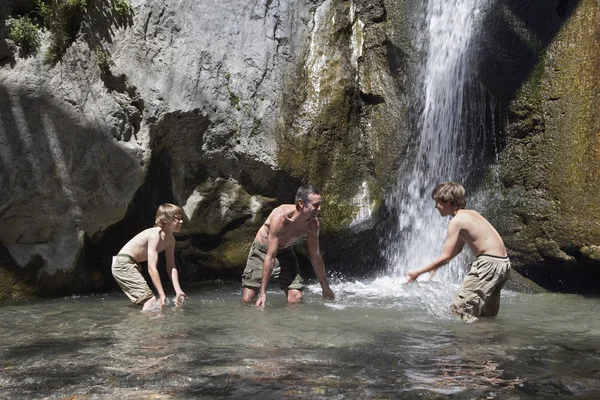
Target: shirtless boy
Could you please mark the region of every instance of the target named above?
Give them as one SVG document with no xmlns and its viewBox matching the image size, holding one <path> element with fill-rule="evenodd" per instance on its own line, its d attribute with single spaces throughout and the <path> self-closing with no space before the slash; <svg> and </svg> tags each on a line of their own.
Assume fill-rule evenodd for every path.
<svg viewBox="0 0 600 400">
<path fill-rule="evenodd" d="M 179 232 L 183 223 L 182 217 L 183 213 L 181 208 L 173 204 L 165 203 L 158 208 L 155 220 L 155 226 L 139 233 L 126 244 L 113 259 L 112 268 L 112 274 L 121 288 L 134 304 L 143 305 L 143 311 L 151 309 L 156 303 L 157 299 L 143 277 L 139 263 L 148 261 L 148 269 L 152 282 L 158 293 L 159 308 L 164 307 L 166 298 L 157 268 L 158 253 L 165 251 L 166 259 L 166 268 L 176 294 L 176 304 L 180 305 L 187 296 L 181 289 L 179 282 L 178 273 L 174 260 L 175 239 L 172 233 Z"/>
<path fill-rule="evenodd" d="M 477 258 L 471 265 L 470 269 L 452 303 L 451 312 L 467 322 L 472 322 L 481 317 L 495 317 L 498 313 L 500 301 L 500 292 L 509 276 L 510 264 L 504 242 L 496 230 L 485 218 L 475 211 L 465 209 L 466 205 L 465 191 L 462 185 L 454 182 L 444 182 L 435 187 L 431 195 L 436 203 L 436 207 L 442 217 L 452 216 L 443 249 L 442 254 L 431 263 L 421 269 L 408 272 L 409 282 L 416 280 L 418 276 L 426 272 L 431 272 L 430 279 L 437 269 L 446 264 L 453 258 L 460 253 L 466 243 Z"/>
<path fill-rule="evenodd" d="M 295 200 L 295 205 L 289 204 L 282 205 L 274 209 L 258 231 L 248 256 L 247 263 L 242 279 L 243 288 L 242 301 L 248 303 L 256 299 L 255 306 L 264 307 L 266 300 L 266 288 L 269 281 L 272 276 L 279 280 L 280 286 L 285 292 L 289 303 L 296 303 L 302 300 L 303 279 L 300 275 L 298 264 L 293 248 L 294 239 L 299 236 L 307 234 L 309 257 L 316 275 L 319 280 L 325 298 L 333 299 L 335 295 L 329 286 L 325 273 L 324 264 L 319 249 L 319 235 L 320 227 L 317 215 L 321 205 L 321 197 L 319 191 L 308 184 L 298 189 Z"/>
</svg>

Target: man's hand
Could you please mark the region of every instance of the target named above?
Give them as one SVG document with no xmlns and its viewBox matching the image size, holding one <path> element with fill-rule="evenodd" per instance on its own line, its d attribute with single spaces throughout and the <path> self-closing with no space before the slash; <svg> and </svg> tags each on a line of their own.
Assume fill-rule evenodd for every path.
<svg viewBox="0 0 600 400">
<path fill-rule="evenodd" d="M 255 305 L 256 307 L 263 308 L 266 302 L 266 294 L 264 293 L 262 293 L 258 295 Z"/>
<path fill-rule="evenodd" d="M 323 288 L 323 297 L 329 300 L 331 300 L 335 299 L 335 294 L 328 286 L 327 288 Z"/>
<path fill-rule="evenodd" d="M 178 291 L 177 293 L 176 291 L 175 301 L 177 306 L 181 306 L 185 303 L 183 302 L 188 299 L 188 296 L 182 291 Z"/>
<path fill-rule="evenodd" d="M 412 282 L 416 280 L 421 274 L 419 271 L 409 271 L 408 274 L 408 282 Z"/>
</svg>

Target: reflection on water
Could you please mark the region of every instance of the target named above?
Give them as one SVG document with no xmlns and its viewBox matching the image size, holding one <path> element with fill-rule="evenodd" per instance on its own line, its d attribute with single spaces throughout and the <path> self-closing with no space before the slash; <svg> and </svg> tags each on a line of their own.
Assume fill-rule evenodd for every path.
<svg viewBox="0 0 600 400">
<path fill-rule="evenodd" d="M 76 297 L 0 307 L 0 399 L 192 399 L 196 398 L 327 399 L 541 399 L 554 398 L 587 399 L 600 398 L 600 300 L 557 294 L 530 295 L 504 292 L 499 317 L 469 325 L 451 318 L 447 307 L 457 286 L 433 282 L 419 282 L 408 285 L 387 278 L 368 282 L 346 282 L 332 285 L 339 298 L 331 303 L 321 300 L 319 285 L 309 286 L 303 304 L 287 307 L 283 294 L 273 287 L 264 311 L 240 304 L 241 289 L 238 284 L 208 283 L 187 292 L 190 298 L 183 308 L 168 307 L 161 313 L 142 313 L 128 306 L 125 296 L 119 293 L 98 296 Z"/>
</svg>

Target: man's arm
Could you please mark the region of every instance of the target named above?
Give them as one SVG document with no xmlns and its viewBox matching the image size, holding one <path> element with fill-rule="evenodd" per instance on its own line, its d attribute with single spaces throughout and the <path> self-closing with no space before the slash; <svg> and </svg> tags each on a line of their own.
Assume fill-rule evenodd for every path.
<svg viewBox="0 0 600 400">
<path fill-rule="evenodd" d="M 311 232 L 308 233 L 307 237 L 309 256 L 314 271 L 320 283 L 324 297 L 330 299 L 335 299 L 335 294 L 330 288 L 327 279 L 325 271 L 324 263 L 320 254 L 319 241 L 319 228 L 318 221 L 314 220 L 314 227 L 312 226 L 313 222 L 311 222 Z"/>
<path fill-rule="evenodd" d="M 178 277 L 178 271 L 174 259 L 174 255 L 175 241 L 173 238 L 165 250 L 166 266 L 167 272 L 169 277 L 171 281 L 176 294 L 175 299 L 176 304 L 179 305 L 183 304 L 183 300 L 188 298 L 186 294 L 181 289 Z"/>
<path fill-rule="evenodd" d="M 161 308 L 165 303 L 165 294 L 162 285 L 159 273 L 157 268 L 158 260 L 158 247 L 160 240 L 160 231 L 156 233 L 151 233 L 148 242 L 148 247 L 147 251 L 148 259 L 148 269 L 152 282 L 156 289 L 158 293 L 159 299 L 159 304 Z"/>
<path fill-rule="evenodd" d="M 261 285 L 255 305 L 257 307 L 264 307 L 266 300 L 266 288 L 270 279 L 274 266 L 279 244 L 279 234 L 281 230 L 283 222 L 282 216 L 278 216 L 272 219 L 271 225 L 269 232 L 267 247 L 267 252 L 263 264 Z"/>
<path fill-rule="evenodd" d="M 443 249 L 442 254 L 431 263 L 424 267 L 418 270 L 409 271 L 408 274 L 409 277 L 408 282 L 415 281 L 421 274 L 432 271 L 432 275 L 437 269 L 446 264 L 457 255 L 460 253 L 464 245 L 464 241 L 460 237 L 460 228 L 458 220 L 454 219 L 450 221 L 446 238 Z"/>
</svg>

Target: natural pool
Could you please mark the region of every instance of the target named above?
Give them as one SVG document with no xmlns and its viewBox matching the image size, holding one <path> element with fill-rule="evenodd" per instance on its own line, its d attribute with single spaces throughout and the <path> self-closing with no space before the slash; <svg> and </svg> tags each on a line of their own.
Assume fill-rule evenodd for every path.
<svg viewBox="0 0 600 400">
<path fill-rule="evenodd" d="M 367 282 L 333 282 L 338 299 L 328 302 L 321 299 L 319 285 L 310 285 L 302 305 L 286 306 L 283 294 L 274 287 L 268 293 L 268 305 L 262 310 L 240 304 L 240 284 L 211 282 L 186 290 L 191 299 L 181 309 L 168 306 L 160 313 L 143 313 L 130 306 L 122 293 L 73 297 L 4 306 L 0 308 L 0 399 L 355 399 L 600 399 L 600 299 L 558 294 L 527 295 L 504 290 L 499 318 L 468 325 L 451 317 L 447 307 L 457 286 L 425 281 L 407 285 L 386 277 Z"/>
</svg>

